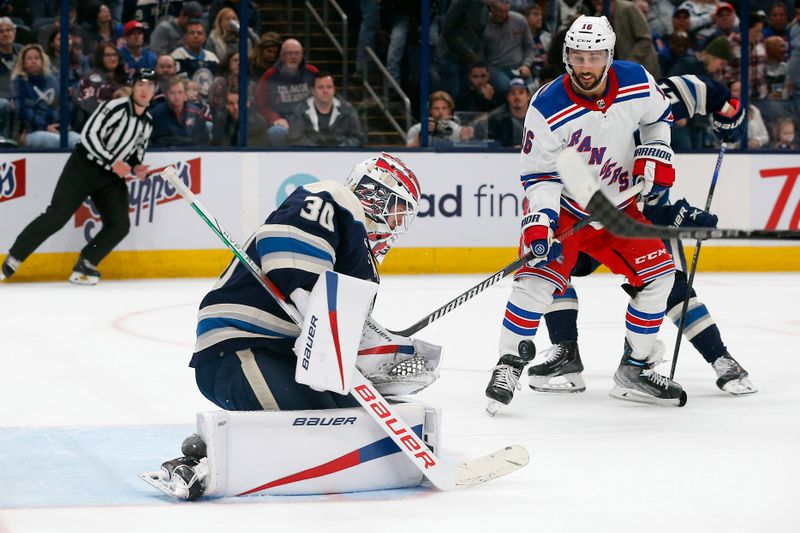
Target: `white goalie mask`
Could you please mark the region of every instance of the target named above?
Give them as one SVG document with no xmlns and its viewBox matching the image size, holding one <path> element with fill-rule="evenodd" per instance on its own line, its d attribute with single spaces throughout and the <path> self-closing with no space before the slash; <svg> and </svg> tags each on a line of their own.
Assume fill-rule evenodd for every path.
<svg viewBox="0 0 800 533">
<path fill-rule="evenodd" d="M 596 85 L 587 91 L 590 92 L 600 86 L 605 80 L 613 59 L 616 37 L 611 24 L 605 16 L 593 17 L 581 15 L 572 24 L 566 34 L 563 49 L 562 58 L 569 76 L 573 79 L 573 83 L 579 87 L 581 86 L 575 82 L 573 67 L 569 57 L 569 50 L 592 51 L 606 51 L 605 68 Z"/>
<path fill-rule="evenodd" d="M 368 159 L 354 166 L 347 180 L 347 184 L 363 206 L 367 221 L 367 233 L 371 250 L 380 264 L 397 236 L 408 230 L 419 209 L 420 191 L 418 180 L 412 171 L 399 159 L 383 152 L 380 156 Z"/>
</svg>

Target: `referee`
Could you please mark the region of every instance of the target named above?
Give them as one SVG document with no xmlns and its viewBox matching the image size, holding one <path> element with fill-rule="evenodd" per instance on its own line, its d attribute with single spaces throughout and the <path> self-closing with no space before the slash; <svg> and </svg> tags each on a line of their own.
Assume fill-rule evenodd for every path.
<svg viewBox="0 0 800 533">
<path fill-rule="evenodd" d="M 76 284 L 93 285 L 99 281 L 100 273 L 96 267 L 129 232 L 128 191 L 125 180 L 131 173 L 140 179 L 148 176 L 149 168 L 142 163 L 153 128 L 152 116 L 146 111 L 155 92 L 156 76 L 152 69 L 140 69 L 134 73 L 132 95 L 108 101 L 100 105 L 90 117 L 83 130 L 80 142 L 69 158 L 58 180 L 51 202 L 46 211 L 31 222 L 16 239 L 0 269 L 0 280 L 10 277 L 24 260 L 47 239 L 63 227 L 87 197 L 91 198 L 101 217 L 102 229 L 82 250 L 68 281 Z"/>
</svg>

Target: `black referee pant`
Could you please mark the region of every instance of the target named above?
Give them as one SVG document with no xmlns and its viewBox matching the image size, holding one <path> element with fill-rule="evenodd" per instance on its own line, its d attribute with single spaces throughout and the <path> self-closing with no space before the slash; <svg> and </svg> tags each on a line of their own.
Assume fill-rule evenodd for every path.
<svg viewBox="0 0 800 533">
<path fill-rule="evenodd" d="M 10 249 L 9 254 L 22 262 L 47 239 L 63 227 L 80 206 L 86 197 L 91 197 L 102 219 L 102 228 L 92 240 L 81 250 L 81 255 L 95 265 L 99 264 L 128 233 L 130 228 L 130 220 L 128 212 L 128 190 L 124 180 L 113 172 L 106 170 L 87 158 L 85 150 L 79 145 L 69 158 L 59 178 L 50 204 L 45 211 L 30 223 L 20 234 Z"/>
</svg>

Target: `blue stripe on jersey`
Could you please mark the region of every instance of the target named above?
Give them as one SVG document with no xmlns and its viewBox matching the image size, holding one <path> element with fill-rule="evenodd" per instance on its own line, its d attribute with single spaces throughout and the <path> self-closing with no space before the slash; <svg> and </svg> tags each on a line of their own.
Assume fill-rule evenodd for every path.
<svg viewBox="0 0 800 533">
<path fill-rule="evenodd" d="M 629 95 L 624 95 L 620 97 L 615 100 L 615 103 L 617 103 L 630 100 L 642 98 L 649 98 L 650 94 L 649 92 L 645 93 L 640 93 Z"/>
<path fill-rule="evenodd" d="M 311 256 L 323 259 L 333 263 L 333 259 L 329 253 L 308 243 L 296 239 L 285 237 L 265 237 L 257 242 L 257 250 L 260 257 L 263 257 L 271 253 L 288 252 Z"/>
<path fill-rule="evenodd" d="M 215 317 L 199 320 L 196 333 L 198 337 L 214 329 L 227 328 L 234 328 L 252 333 L 254 333 L 276 337 L 285 338 L 295 338 L 291 336 L 278 332 L 257 326 L 251 323 L 236 319 Z"/>
<path fill-rule="evenodd" d="M 581 110 L 573 114 L 550 126 L 551 131 L 555 131 L 558 128 L 590 112 L 592 110 L 585 108 L 581 108 Z"/>
</svg>

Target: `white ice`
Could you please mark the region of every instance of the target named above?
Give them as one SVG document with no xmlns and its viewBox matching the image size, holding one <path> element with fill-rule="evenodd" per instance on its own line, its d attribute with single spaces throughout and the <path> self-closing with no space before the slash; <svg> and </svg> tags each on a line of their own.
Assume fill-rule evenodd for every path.
<svg viewBox="0 0 800 533">
<path fill-rule="evenodd" d="M 679 409 L 625 403 L 607 396 L 621 353 L 626 299 L 618 279 L 604 274 L 576 280 L 581 302 L 580 341 L 588 390 L 583 394 L 549 395 L 533 392 L 524 383 L 511 405 L 493 418 L 486 417 L 484 390 L 495 359 L 500 319 L 510 287 L 508 279 L 422 331 L 419 336 L 446 347 L 442 378 L 420 397 L 444 408 L 443 459 L 455 461 L 475 457 L 516 442 L 529 448 L 532 464 L 517 473 L 470 490 L 448 493 L 425 489 L 312 497 L 271 497 L 171 502 L 135 477 L 138 471 L 156 469 L 160 461 L 176 456 L 182 436 L 191 431 L 195 412 L 214 408 L 197 390 L 187 364 L 193 343 L 196 308 L 211 280 L 102 281 L 97 287 L 76 287 L 66 283 L 0 284 L 0 533 L 56 532 L 355 531 L 405 531 L 414 526 L 422 531 L 655 532 L 797 532 L 800 515 L 800 388 L 798 381 L 800 274 L 699 274 L 695 286 L 719 324 L 730 351 L 749 372 L 758 394 L 735 398 L 715 388 L 715 373 L 688 342 L 683 342 L 675 377 L 688 392 L 688 404 Z M 386 276 L 375 314 L 390 329 L 403 329 L 479 280 L 482 276 Z M 666 323 L 661 335 L 671 355 L 676 329 Z M 541 351 L 550 344 L 543 329 L 535 342 Z"/>
</svg>

